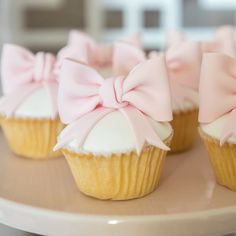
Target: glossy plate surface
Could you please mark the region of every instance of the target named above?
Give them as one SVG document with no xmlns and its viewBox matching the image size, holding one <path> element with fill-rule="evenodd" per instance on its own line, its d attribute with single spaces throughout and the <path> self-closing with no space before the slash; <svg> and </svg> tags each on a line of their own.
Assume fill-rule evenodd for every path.
<svg viewBox="0 0 236 236">
<path fill-rule="evenodd" d="M 13 227 L 28 231 L 45 235 L 59 235 L 75 236 L 94 235 L 98 236 L 119 235 L 154 236 L 158 235 L 167 236 L 179 235 L 183 236 L 218 235 L 236 232 L 236 193 L 216 184 L 203 144 L 198 139 L 192 150 L 183 154 L 168 156 L 163 173 L 160 187 L 153 193 L 142 199 L 118 202 L 96 200 L 83 195 L 77 189 L 66 162 L 63 157 L 54 160 L 40 161 L 30 160 L 15 156 L 9 149 L 0 130 L 0 222 Z"/>
</svg>

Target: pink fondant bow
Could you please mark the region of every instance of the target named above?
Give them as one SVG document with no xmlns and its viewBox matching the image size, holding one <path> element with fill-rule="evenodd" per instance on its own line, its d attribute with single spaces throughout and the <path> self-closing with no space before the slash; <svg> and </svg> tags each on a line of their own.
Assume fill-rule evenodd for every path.
<svg viewBox="0 0 236 236">
<path fill-rule="evenodd" d="M 169 149 L 157 135 L 148 121 L 146 115 L 157 121 L 163 122 L 170 121 L 172 118 L 168 79 L 166 70 L 164 56 L 152 60 L 148 60 L 139 64 L 126 76 L 121 76 L 109 78 L 105 80 L 93 69 L 83 64 L 80 64 L 70 60 L 65 60 L 62 67 L 60 79 L 59 92 L 59 112 L 62 122 L 69 125 L 63 130 L 58 139 L 58 143 L 55 148 L 55 151 L 76 138 L 80 146 L 82 146 L 88 134 L 98 121 L 111 112 L 118 110 L 126 117 L 131 127 L 134 134 L 136 145 L 136 150 L 139 154 L 143 146 L 146 141 L 151 144 L 161 148 L 165 150 Z"/>
<path fill-rule="evenodd" d="M 6 115 L 7 117 L 12 116 L 17 107 L 21 104 L 21 102 L 35 90 L 44 85 L 47 89 L 52 102 L 52 108 L 53 112 L 52 116 L 55 117 L 57 113 L 57 77 L 55 71 L 56 58 L 52 54 L 48 53 L 39 52 L 35 55 L 29 51 L 21 47 L 14 45 L 7 44 L 3 46 L 1 67 L 3 90 L 5 97 L 0 106 L 0 111 Z"/>
<path fill-rule="evenodd" d="M 146 59 L 145 53 L 142 49 L 125 42 L 118 42 L 114 44 L 113 49 L 112 69 L 113 75 L 117 76 L 120 75 L 126 76 L 135 66 Z"/>
<path fill-rule="evenodd" d="M 224 53 L 230 56 L 235 58 L 236 56 L 235 44 L 234 35 L 234 28 L 231 26 L 223 26 L 217 30 L 212 40 L 210 41 L 205 41 L 201 43 L 202 50 L 204 53 L 209 52 L 213 52 Z"/>
<path fill-rule="evenodd" d="M 216 53 L 206 53 L 203 57 L 199 91 L 200 95 L 200 100 L 199 121 L 202 123 L 209 123 L 226 114 L 230 113 L 227 119 L 224 127 L 222 133 L 220 141 L 222 145 L 230 137 L 233 135 L 236 135 L 236 128 L 235 124 L 236 118 L 236 60 L 224 54 Z"/>
<path fill-rule="evenodd" d="M 171 89 L 173 98 L 177 103 L 181 103 L 185 100 L 189 100 L 196 105 L 199 103 L 189 90 L 184 89 L 189 88 L 193 90 L 197 90 L 198 88 L 200 74 L 201 62 L 201 49 L 200 44 L 196 42 L 192 42 L 186 39 L 186 37 L 181 33 L 176 31 L 172 31 L 169 35 L 169 39 L 168 40 L 169 44 L 168 48 L 166 52 L 166 61 L 169 74 L 170 82 Z"/>
<path fill-rule="evenodd" d="M 65 54 L 68 57 L 76 60 L 90 65 L 94 67 L 100 67 L 109 66 L 112 64 L 113 50 L 113 44 L 98 43 L 88 35 L 82 32 L 76 30 L 72 30 L 69 35 L 68 44 L 68 45 L 59 52 L 59 55 L 65 58 Z M 125 42 L 140 48 L 141 46 L 141 42 L 140 38 L 138 34 L 137 34 L 126 37 L 120 40 L 121 42 Z"/>
</svg>

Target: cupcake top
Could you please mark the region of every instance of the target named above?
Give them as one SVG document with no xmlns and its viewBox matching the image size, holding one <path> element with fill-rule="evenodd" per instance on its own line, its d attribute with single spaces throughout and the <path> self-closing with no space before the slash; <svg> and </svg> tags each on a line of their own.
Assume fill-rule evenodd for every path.
<svg viewBox="0 0 236 236">
<path fill-rule="evenodd" d="M 59 97 L 59 112 L 61 120 L 68 126 L 61 133 L 58 138 L 58 142 L 55 149 L 66 148 L 76 152 L 84 152 L 106 154 L 125 152 L 136 150 L 139 154 L 145 145 L 153 145 L 165 150 L 169 149 L 163 141 L 171 135 L 172 130 L 168 122 L 172 119 L 171 104 L 168 80 L 164 55 L 158 58 L 150 60 L 145 60 L 137 65 L 127 75 L 115 75 L 109 78 L 104 79 L 96 70 L 86 65 L 69 60 L 64 61 L 60 74 Z"/>
<path fill-rule="evenodd" d="M 120 111 L 115 111 L 108 114 L 98 122 L 88 134 L 82 146 L 79 143 L 79 139 L 74 139 L 66 145 L 64 147 L 75 152 L 80 153 L 90 153 L 108 155 L 112 153 L 124 153 L 129 152 L 135 149 L 135 141 L 132 129 L 128 121 Z M 172 128 L 168 122 L 156 122 L 151 118 L 147 118 L 149 123 L 151 127 L 159 137 L 162 140 L 166 140 L 170 136 L 172 132 Z"/>
<path fill-rule="evenodd" d="M 49 53 L 39 52 L 34 55 L 33 53 L 19 46 L 7 44 L 3 46 L 1 69 L 2 76 L 1 74 L 4 95 L 0 101 L 0 114 L 8 118 L 14 116 L 24 118 L 54 118 L 58 115 L 57 102 L 57 91 L 58 87 L 57 78 L 57 61 L 55 56 Z"/>
<path fill-rule="evenodd" d="M 191 41 L 186 38 L 184 34 L 176 31 L 171 31 L 168 36 L 168 46 L 166 52 L 166 60 L 170 81 L 171 90 L 172 98 L 172 108 L 174 112 L 186 111 L 198 108 L 198 88 L 200 72 L 201 64 L 201 58 L 202 56 L 200 43 Z"/>
<path fill-rule="evenodd" d="M 16 107 L 12 113 L 8 113 L 7 108 L 3 109 L 5 105 L 2 105 L 7 103 L 7 96 L 4 96 L 0 98 L 0 114 L 4 116 L 10 117 L 29 118 L 46 119 L 50 118 L 54 119 L 57 115 L 57 109 L 55 109 L 53 102 L 49 94 L 47 89 L 45 87 L 41 87 L 36 89 L 26 98 Z"/>
<path fill-rule="evenodd" d="M 235 127 L 236 113 L 236 79 L 236 60 L 228 55 L 219 53 L 206 53 L 203 57 L 202 67 L 199 92 L 200 94 L 200 100 L 199 121 L 201 125 L 202 130 L 207 134 L 219 140 L 221 145 L 227 142 L 236 143 L 236 131 Z"/>
</svg>

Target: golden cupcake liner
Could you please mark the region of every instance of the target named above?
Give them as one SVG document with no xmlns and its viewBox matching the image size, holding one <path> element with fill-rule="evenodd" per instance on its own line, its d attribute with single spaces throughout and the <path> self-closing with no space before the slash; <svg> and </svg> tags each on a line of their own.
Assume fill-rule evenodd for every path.
<svg viewBox="0 0 236 236">
<path fill-rule="evenodd" d="M 159 183 L 161 173 L 167 152 L 153 146 L 149 146 L 145 148 L 139 156 L 135 151 L 128 153 L 122 153 L 112 154 L 108 156 L 103 155 L 83 154 L 76 153 L 67 149 L 62 149 L 63 154 L 64 154 L 69 165 L 76 183 L 81 192 L 85 194 L 99 199 L 120 200 L 125 200 L 143 197 L 156 189 Z M 166 144 L 170 144 L 171 136 L 166 142 Z"/>
<path fill-rule="evenodd" d="M 228 142 L 220 146 L 220 141 L 210 136 L 203 132 L 204 131 L 200 128 L 199 127 L 199 132 L 202 139 L 203 140 L 209 155 L 208 155 L 215 174 L 217 182 L 221 185 L 225 186 L 232 190 L 236 191 L 236 144 L 228 143 Z"/>
<path fill-rule="evenodd" d="M 171 153 L 175 153 L 184 151 L 191 148 L 195 139 L 197 133 L 198 121 L 198 109 L 193 109 L 193 110 L 174 112 L 173 115 L 173 119 L 171 123 L 174 133 L 170 148 L 171 148 Z"/>
<path fill-rule="evenodd" d="M 59 117 L 53 120 L 49 119 L 40 119 L 18 118 L 0 118 L 1 122 L 1 125 L 9 145 L 13 152 L 18 155 L 29 158 L 36 159 L 46 159 L 60 156 L 60 151 L 54 152 L 53 148 L 56 143 L 58 133 L 63 129 L 64 125 L 60 121 Z"/>
</svg>

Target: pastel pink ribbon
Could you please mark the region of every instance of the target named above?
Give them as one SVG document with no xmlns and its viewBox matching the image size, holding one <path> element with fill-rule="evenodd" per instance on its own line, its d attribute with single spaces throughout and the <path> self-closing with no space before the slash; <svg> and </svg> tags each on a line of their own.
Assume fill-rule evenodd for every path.
<svg viewBox="0 0 236 236">
<path fill-rule="evenodd" d="M 88 35 L 80 31 L 76 30 L 72 30 L 69 35 L 68 45 L 59 52 L 59 57 L 75 59 L 76 60 L 90 65 L 94 67 L 104 67 L 112 65 L 113 49 L 113 44 L 98 43 Z M 119 41 L 133 45 L 137 47 L 141 47 L 141 41 L 139 35 L 135 34 L 124 38 Z"/>
<path fill-rule="evenodd" d="M 24 99 L 40 87 L 45 86 L 51 99 L 52 103 L 52 111 L 53 109 L 52 117 L 55 117 L 57 113 L 57 77 L 55 71 L 56 58 L 50 53 L 39 52 L 35 55 L 29 51 L 19 46 L 7 44 L 3 46 L 1 67 L 2 78 L 3 90 L 5 97 L 0 106 L 0 111 L 4 113 L 8 117 L 12 116 L 14 112 Z"/>
<path fill-rule="evenodd" d="M 176 102 L 181 104 L 184 100 L 189 100 L 198 106 L 198 100 L 193 95 L 190 90 L 186 90 L 186 87 L 194 90 L 198 90 L 198 85 L 200 74 L 201 53 L 199 45 L 191 42 L 187 42 L 179 48 L 181 51 L 176 50 L 178 49 L 173 49 L 170 54 L 174 59 L 169 61 L 169 67 L 170 85 L 173 97 Z M 143 50 L 132 45 L 127 44 L 123 43 L 114 43 L 113 64 L 113 71 L 114 75 L 127 75 L 132 69 L 136 65 L 145 60 L 146 60 L 146 56 Z M 150 58 L 157 58 L 164 53 L 159 53 L 152 51 L 149 55 Z"/>
<path fill-rule="evenodd" d="M 145 142 L 149 143 L 165 150 L 170 150 L 158 136 L 149 122 L 147 116 L 159 122 L 166 122 L 172 120 L 171 104 L 169 90 L 168 77 L 165 65 L 165 61 L 164 57 L 160 57 L 153 60 L 148 60 L 139 64 L 126 76 L 116 76 L 105 80 L 93 69 L 83 64 L 80 64 L 70 60 L 65 60 L 63 64 L 60 77 L 59 94 L 58 98 L 59 108 L 59 112 L 62 122 L 69 125 L 60 133 L 55 150 L 59 149 L 75 138 L 78 142 L 81 147 L 92 128 L 106 115 L 117 110 L 119 110 L 127 119 L 133 132 L 135 139 L 137 153 L 140 153 Z"/>
<path fill-rule="evenodd" d="M 192 42 L 186 39 L 185 35 L 181 33 L 176 31 L 172 31 L 169 35 L 168 43 L 169 41 L 169 46 L 166 52 L 166 61 L 170 80 L 170 84 L 173 98 L 176 102 L 181 104 L 184 100 L 188 100 L 198 106 L 198 102 L 189 90 L 185 89 L 188 88 L 197 91 L 199 82 L 201 63 L 201 57 L 202 57 L 200 44 L 196 42 Z"/>
<path fill-rule="evenodd" d="M 235 42 L 234 35 L 234 28 L 231 26 L 223 26 L 217 30 L 212 40 L 208 41 L 205 41 L 201 43 L 202 50 L 204 53 L 209 52 L 213 52 L 224 53 L 230 56 L 235 58 L 236 56 Z"/>
<path fill-rule="evenodd" d="M 118 42 L 114 44 L 113 49 L 112 69 L 113 75 L 117 76 L 120 75 L 126 76 L 136 65 L 145 60 L 146 60 L 146 56 L 144 51 L 140 48 L 128 43 L 124 42 Z"/>
<path fill-rule="evenodd" d="M 224 54 L 216 53 L 206 53 L 203 57 L 199 91 L 200 95 L 200 103 L 199 118 L 199 122 L 204 123 L 209 123 L 226 114 L 230 113 L 228 117 L 224 126 L 220 140 L 221 144 L 225 143 L 232 135 L 236 135 L 236 128 L 235 124 L 236 118 L 236 60 L 231 57 Z"/>
</svg>

